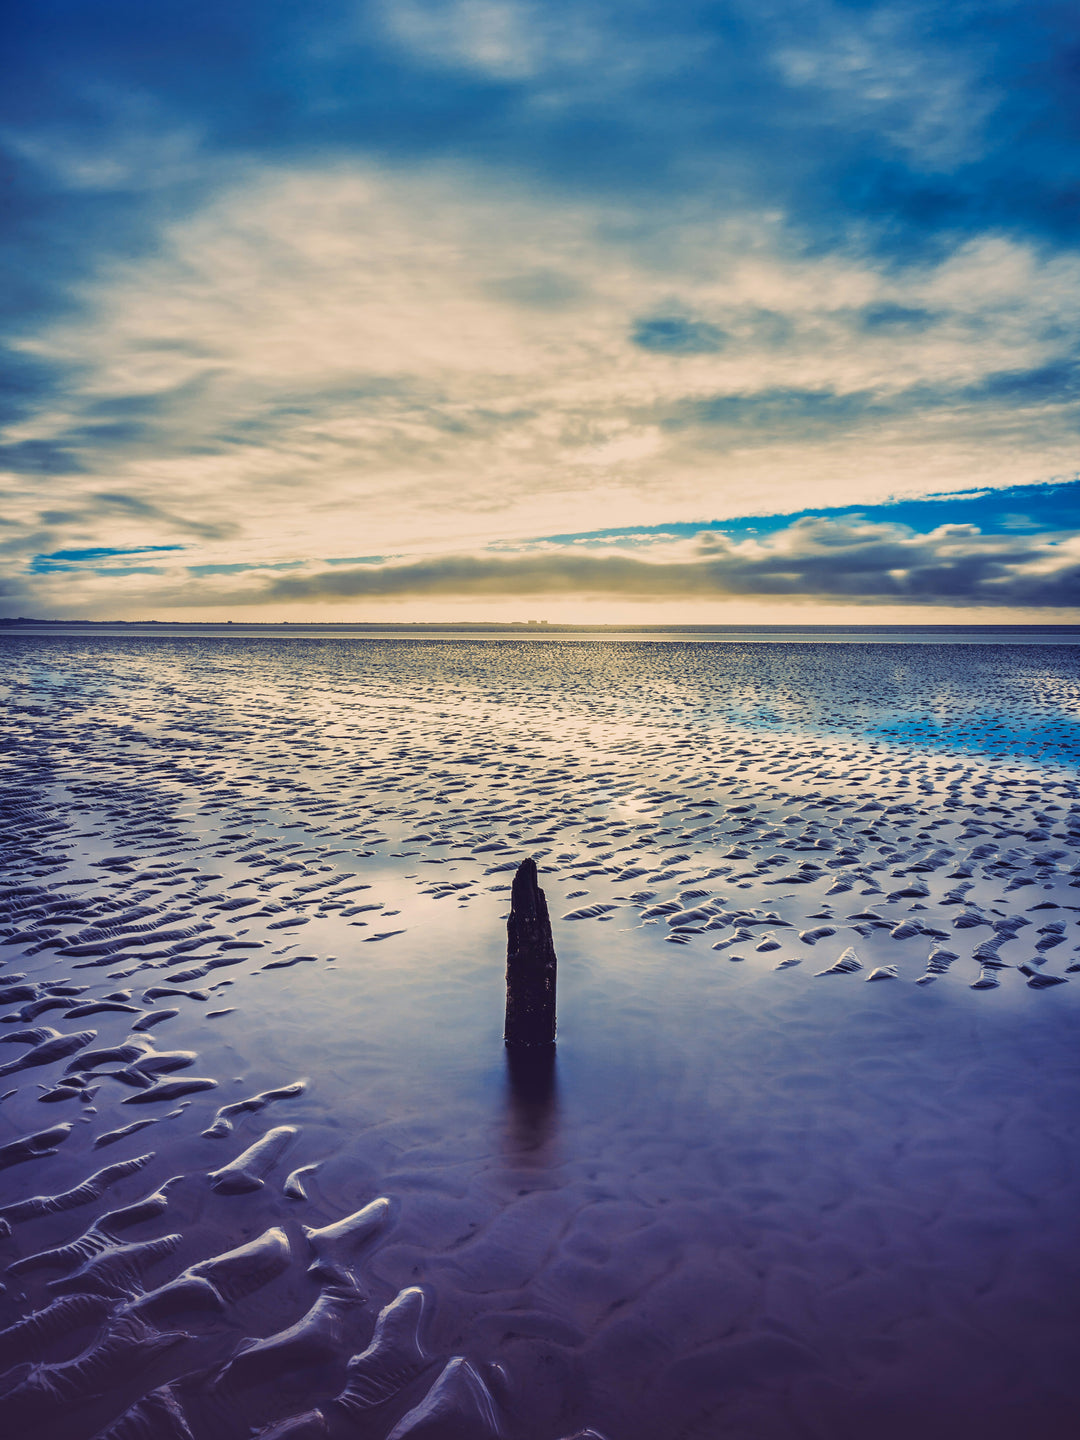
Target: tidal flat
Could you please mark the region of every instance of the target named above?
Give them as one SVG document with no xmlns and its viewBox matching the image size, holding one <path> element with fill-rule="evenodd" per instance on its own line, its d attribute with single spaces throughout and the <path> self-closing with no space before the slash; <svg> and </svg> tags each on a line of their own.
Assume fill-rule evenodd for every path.
<svg viewBox="0 0 1080 1440">
<path fill-rule="evenodd" d="M 1080 646 L 1065 644 L 453 640 L 42 634 L 0 635 L 5 787 L 0 940 L 0 1416 L 16 1440 L 234 1440 L 238 1437 L 505 1440 L 911 1440 L 1075 1440 L 1080 1400 Z M 560 961 L 557 1052 L 509 1060 L 502 1042 L 507 904 L 514 869 L 535 857 Z"/>
</svg>

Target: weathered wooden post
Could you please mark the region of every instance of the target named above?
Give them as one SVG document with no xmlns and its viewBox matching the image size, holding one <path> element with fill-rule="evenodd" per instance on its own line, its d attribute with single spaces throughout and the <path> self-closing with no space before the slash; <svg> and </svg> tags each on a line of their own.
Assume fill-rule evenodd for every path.
<svg viewBox="0 0 1080 1440">
<path fill-rule="evenodd" d="M 535 860 L 528 858 L 519 865 L 512 884 L 510 913 L 507 926 L 506 1010 L 504 1040 L 508 1047 L 528 1047 L 554 1046 L 556 1033 L 556 980 L 557 962 L 544 891 L 539 887 Z"/>
</svg>

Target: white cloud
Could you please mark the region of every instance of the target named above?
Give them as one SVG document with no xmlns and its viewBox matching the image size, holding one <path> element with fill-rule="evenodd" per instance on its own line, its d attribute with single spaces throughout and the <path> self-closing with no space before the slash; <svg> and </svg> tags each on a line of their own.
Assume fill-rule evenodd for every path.
<svg viewBox="0 0 1080 1440">
<path fill-rule="evenodd" d="M 915 154 L 924 166 L 946 170 L 981 153 L 982 127 L 1001 98 L 983 73 L 989 69 L 990 48 L 967 35 L 963 49 L 942 42 L 939 12 L 918 4 L 895 4 L 857 9 L 821 3 L 813 8 L 782 6 L 771 15 L 781 37 L 772 58 L 788 84 L 825 92 L 836 120 L 869 126 L 898 148 Z"/>
<path fill-rule="evenodd" d="M 411 51 L 440 66 L 458 66 L 483 72 L 497 79 L 520 79 L 533 75 L 547 60 L 552 40 L 540 12 L 528 5 L 500 0 L 395 0 L 382 9 L 386 31 Z"/>
<path fill-rule="evenodd" d="M 387 0 L 377 8 L 384 34 L 413 60 L 434 69 L 466 72 L 488 80 L 528 86 L 529 104 L 542 111 L 556 109 L 569 99 L 580 100 L 615 93 L 645 75 L 652 78 L 676 72 L 681 64 L 701 59 L 701 36 L 680 38 L 677 34 L 637 34 L 633 26 L 622 24 L 618 13 L 579 4 L 560 7 L 523 0 Z"/>
<path fill-rule="evenodd" d="M 1031 482 L 1074 468 L 1074 431 L 1051 398 L 1036 409 L 977 405 L 969 393 L 989 376 L 1048 365 L 1080 318 L 1080 264 L 997 238 L 969 244 L 938 265 L 891 275 L 855 259 L 797 255 L 776 219 L 658 216 L 650 229 L 601 204 L 554 205 L 542 194 L 461 171 L 340 166 L 264 170 L 228 187 L 191 217 L 164 222 L 155 253 L 104 267 L 78 293 L 79 312 L 23 340 L 25 350 L 70 371 L 56 399 L 6 432 L 4 444 L 66 446 L 80 468 L 15 488 L 8 512 L 38 549 L 42 503 L 73 518 L 50 525 L 49 544 L 147 544 L 193 532 L 202 546 L 191 561 L 271 563 L 347 554 L 412 552 L 600 528 L 879 501 L 892 495 Z M 662 349 L 680 323 L 696 327 L 687 346 Z M 636 323 L 661 318 L 648 345 L 632 342 Z M 102 492 L 131 502 L 101 509 Z"/>
<path fill-rule="evenodd" d="M 204 184 L 214 163 L 203 148 L 203 136 L 196 125 L 178 127 L 169 121 L 151 95 L 134 90 L 119 90 L 100 84 L 82 86 L 78 95 L 95 118 L 93 124 L 79 131 L 69 125 L 9 127 L 0 132 L 0 140 L 15 154 L 26 159 L 65 188 L 75 191 L 155 191 L 197 180 Z"/>
</svg>

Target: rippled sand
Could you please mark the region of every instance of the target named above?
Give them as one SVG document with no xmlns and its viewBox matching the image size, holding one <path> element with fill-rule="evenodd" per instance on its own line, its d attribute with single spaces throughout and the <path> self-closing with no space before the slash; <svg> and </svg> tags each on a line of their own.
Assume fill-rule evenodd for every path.
<svg viewBox="0 0 1080 1440">
<path fill-rule="evenodd" d="M 119 1440 L 427 1436 L 554 1440 L 590 1428 L 610 1440 L 1075 1436 L 1080 1393 L 1078 1086 L 1080 653 L 1073 647 L 148 639 L 25 637 L 1 640 L 5 694 L 5 886 L 0 893 L 0 1264 L 0 1411 L 11 1435 Z M 506 909 L 513 868 L 533 854 L 554 920 L 560 991 L 558 1058 L 509 1065 L 501 1043 Z"/>
</svg>

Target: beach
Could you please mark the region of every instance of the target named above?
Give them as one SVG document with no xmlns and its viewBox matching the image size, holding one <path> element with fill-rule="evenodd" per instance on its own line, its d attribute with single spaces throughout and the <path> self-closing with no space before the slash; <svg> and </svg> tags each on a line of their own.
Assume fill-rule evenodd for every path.
<svg viewBox="0 0 1080 1440">
<path fill-rule="evenodd" d="M 590 1429 L 607 1440 L 875 1440 L 1074 1436 L 1080 1387 L 1077 1005 L 1080 1001 L 1080 648 L 1074 643 L 956 637 L 667 639 L 192 634 L 4 633 L 5 857 L 0 906 L 0 1402 L 17 1435 L 86 1440 L 431 1436 L 558 1440 Z M 509 884 L 526 856 L 536 859 L 560 964 L 556 1053 L 509 1056 L 502 1038 Z"/>
</svg>

